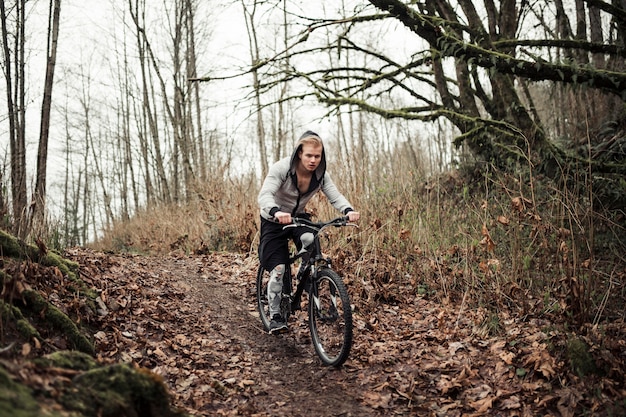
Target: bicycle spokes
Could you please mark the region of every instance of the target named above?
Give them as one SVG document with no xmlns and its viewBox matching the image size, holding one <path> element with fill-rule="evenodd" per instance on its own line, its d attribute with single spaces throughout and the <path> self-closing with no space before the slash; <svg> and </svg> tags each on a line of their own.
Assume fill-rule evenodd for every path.
<svg viewBox="0 0 626 417">
<path fill-rule="evenodd" d="M 345 361 L 349 353 L 352 341 L 352 314 L 347 292 L 342 280 L 335 272 L 329 269 L 324 269 L 319 272 L 311 299 L 309 314 L 310 329 L 314 346 L 319 356 L 326 365 L 339 366 Z"/>
</svg>

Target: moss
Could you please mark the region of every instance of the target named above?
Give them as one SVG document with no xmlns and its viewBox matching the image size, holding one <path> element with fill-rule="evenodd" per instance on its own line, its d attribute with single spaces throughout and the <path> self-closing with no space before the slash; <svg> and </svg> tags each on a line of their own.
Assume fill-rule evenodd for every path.
<svg viewBox="0 0 626 417">
<path fill-rule="evenodd" d="M 4 231 L 0 230 L 0 245 L 2 256 L 5 256 L 20 259 L 30 259 L 46 266 L 53 266 L 59 268 L 63 274 L 72 280 L 77 280 L 76 274 L 79 269 L 79 264 L 64 258 L 54 252 L 49 250 L 44 253 L 35 245 L 29 245 Z"/>
<path fill-rule="evenodd" d="M 104 367 L 98 367 L 93 359 L 84 353 L 64 351 L 54 353 L 33 361 L 37 365 L 86 371 L 75 378 L 69 387 L 62 389 L 59 399 L 60 403 L 64 408 L 62 416 L 143 417 L 183 417 L 187 414 L 172 408 L 168 391 L 161 377 L 144 368 L 134 369 L 127 364 Z M 58 413 L 42 409 L 32 391 L 27 387 L 12 380 L 8 373 L 0 366 L 0 416 L 23 417 L 57 417 Z"/>
<path fill-rule="evenodd" d="M 84 282 L 77 278 L 78 263 L 64 259 L 59 255 L 51 251 L 42 252 L 37 246 L 26 244 L 5 232 L 0 230 L 0 242 L 1 252 L 4 256 L 8 256 L 20 259 L 31 259 L 38 260 L 42 265 L 56 268 L 73 283 L 66 288 L 71 291 L 79 292 L 86 297 L 86 303 L 96 312 L 95 301 L 97 294 L 93 289 L 88 288 Z M 47 301 L 37 291 L 27 290 L 20 293 L 25 305 L 23 312 L 29 311 L 35 317 L 41 317 L 49 327 L 61 331 L 72 348 L 92 355 L 96 352 L 91 341 L 81 333 L 76 325 L 69 317 Z M 26 320 L 22 316 L 18 309 L 8 310 L 3 306 L 2 315 L 13 319 L 19 332 L 27 338 L 39 337 L 37 330 Z M 9 278 L 6 274 L 2 274 L 3 281 Z"/>
<path fill-rule="evenodd" d="M 45 256 L 39 258 L 39 263 L 44 266 L 58 268 L 61 273 L 70 281 L 67 288 L 70 291 L 75 292 L 79 292 L 85 295 L 90 303 L 90 308 L 91 306 L 95 312 L 95 303 L 93 302 L 97 297 L 98 295 L 96 291 L 88 287 L 78 276 L 79 264 L 73 261 L 64 258 L 53 252 L 49 251 Z"/>
<path fill-rule="evenodd" d="M 57 268 L 71 283 L 66 288 L 72 292 L 79 292 L 83 294 L 87 297 L 87 304 L 96 312 L 96 305 L 95 300 L 98 295 L 94 289 L 90 288 L 80 279 L 78 274 L 80 266 L 78 263 L 64 258 L 56 252 L 48 250 L 44 254 L 36 245 L 29 245 L 0 229 L 0 255 L 20 259 L 28 259 L 39 263 L 44 266 Z M 3 271 L 0 276 L 2 282 L 12 278 Z"/>
<path fill-rule="evenodd" d="M 16 321 L 16 327 L 20 334 L 24 336 L 26 339 L 30 340 L 35 337 L 42 340 L 41 336 L 37 330 L 28 320 L 24 319 L 20 319 Z"/>
<path fill-rule="evenodd" d="M 184 416 L 183 413 L 171 409 L 169 395 L 166 387 L 161 378 L 155 374 L 145 369 L 134 369 L 125 363 L 101 368 L 94 369 L 76 377 L 73 382 L 73 389 L 65 393 L 60 400 L 66 408 L 77 411 L 85 415 L 96 415 L 104 417 L 171 417 Z"/>
<path fill-rule="evenodd" d="M 0 310 L 2 319 L 8 321 L 15 323 L 15 326 L 19 333 L 25 338 L 29 340 L 35 338 L 42 339 L 39 333 L 35 327 L 30 324 L 27 319 L 25 319 L 20 310 L 16 307 L 10 304 L 0 300 Z"/>
<path fill-rule="evenodd" d="M 23 291 L 22 295 L 26 303 L 28 308 L 33 314 L 41 316 L 54 328 L 62 331 L 66 337 L 72 348 L 92 355 L 96 352 L 93 345 L 79 330 L 73 321 L 56 307 L 49 303 L 38 293 L 31 290 Z"/>
<path fill-rule="evenodd" d="M 45 367 L 53 367 L 76 370 L 82 371 L 86 371 L 94 369 L 98 366 L 97 363 L 93 357 L 82 352 L 74 351 L 58 351 L 42 357 L 34 359 L 32 363 Z"/>
<path fill-rule="evenodd" d="M 590 352 L 587 344 L 579 338 L 574 336 L 567 341 L 567 353 L 572 370 L 580 377 L 584 377 L 597 372 L 597 368 Z"/>
<path fill-rule="evenodd" d="M 0 368 L 0 416 L 23 417 L 33 417 L 43 415 L 40 411 L 39 406 L 28 389 L 24 386 L 13 381 L 4 369 Z"/>
<path fill-rule="evenodd" d="M 13 236 L 9 234 L 2 230 L 0 230 L 0 246 L 2 249 L 2 255 L 5 256 L 19 258 L 23 258 L 26 253 L 24 246 L 20 244 L 20 241 Z"/>
<path fill-rule="evenodd" d="M 61 272 L 71 280 L 78 281 L 76 274 L 78 272 L 79 266 L 78 264 L 72 261 L 68 260 L 53 252 L 48 252 L 45 256 L 41 257 L 40 261 L 41 265 L 57 267 Z"/>
</svg>

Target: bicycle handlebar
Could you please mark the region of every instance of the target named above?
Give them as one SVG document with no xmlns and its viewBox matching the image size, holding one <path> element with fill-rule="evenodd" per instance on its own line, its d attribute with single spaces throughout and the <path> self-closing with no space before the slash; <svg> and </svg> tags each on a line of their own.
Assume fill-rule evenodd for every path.
<svg viewBox="0 0 626 417">
<path fill-rule="evenodd" d="M 357 223 L 350 223 L 348 216 L 341 216 L 332 220 L 324 222 L 314 222 L 308 219 L 304 218 L 298 218 L 296 217 L 292 218 L 292 223 L 286 225 L 282 228 L 285 229 L 291 227 L 308 227 L 313 229 L 319 232 L 326 227 L 331 226 L 338 227 L 347 226 L 351 226 L 358 227 Z"/>
</svg>

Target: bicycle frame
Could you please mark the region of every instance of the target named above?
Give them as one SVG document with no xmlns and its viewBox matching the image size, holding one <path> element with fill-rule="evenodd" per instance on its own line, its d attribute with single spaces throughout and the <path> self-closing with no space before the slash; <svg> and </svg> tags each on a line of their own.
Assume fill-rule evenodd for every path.
<svg viewBox="0 0 626 417">
<path fill-rule="evenodd" d="M 284 227 L 284 229 L 292 227 L 307 227 L 313 231 L 314 238 L 312 244 L 307 248 L 303 248 L 293 256 L 289 258 L 289 263 L 283 284 L 283 299 L 288 299 L 290 304 L 288 311 L 283 312 L 288 315 L 292 312 L 301 309 L 301 296 L 304 291 L 310 292 L 312 283 L 311 278 L 316 279 L 317 268 L 321 266 L 331 267 L 332 260 L 328 257 L 324 257 L 321 249 L 320 236 L 323 230 L 329 227 L 351 226 L 358 227 L 355 223 L 349 223 L 347 217 L 340 217 L 327 222 L 314 223 L 307 219 L 299 218 L 294 218 L 292 223 Z M 298 283 L 295 293 L 292 296 L 293 285 L 291 267 L 299 258 L 302 258 L 302 262 L 295 276 Z"/>
</svg>

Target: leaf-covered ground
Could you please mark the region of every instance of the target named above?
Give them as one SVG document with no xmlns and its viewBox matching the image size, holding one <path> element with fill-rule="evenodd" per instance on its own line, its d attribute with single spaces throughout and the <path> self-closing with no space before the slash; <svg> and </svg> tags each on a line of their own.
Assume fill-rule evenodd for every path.
<svg viewBox="0 0 626 417">
<path fill-rule="evenodd" d="M 255 311 L 254 281 L 257 266 L 255 258 L 236 254 L 179 255 L 157 256 L 113 255 L 75 248 L 66 255 L 81 264 L 81 278 L 100 293 L 99 314 L 90 318 L 99 363 L 125 362 L 146 368 L 163 377 L 173 397 L 174 404 L 193 416 L 372 416 L 405 415 L 434 416 L 576 416 L 581 415 L 620 416 L 626 411 L 624 380 L 626 353 L 626 326 L 619 322 L 586 329 L 579 338 L 566 333 L 563 327 L 538 314 L 515 318 L 502 312 L 496 320 L 485 312 L 468 309 L 462 302 L 444 306 L 417 293 L 414 289 L 397 287 L 392 302 L 367 296 L 367 282 L 351 285 L 351 277 L 346 277 L 354 301 L 355 340 L 351 356 L 340 370 L 322 366 L 311 345 L 305 314 L 293 319 L 289 334 L 274 337 L 265 333 Z M 20 366 L 24 358 L 14 358 L 13 370 L 17 378 L 52 398 L 56 378 L 72 378 L 75 372 L 51 371 L 44 373 Z M 81 311 L 59 297 L 52 283 L 46 296 L 66 311 Z M 22 348 L 23 357 L 32 355 L 37 346 Z"/>
</svg>

